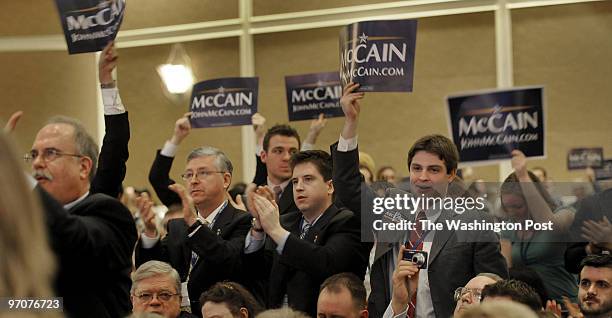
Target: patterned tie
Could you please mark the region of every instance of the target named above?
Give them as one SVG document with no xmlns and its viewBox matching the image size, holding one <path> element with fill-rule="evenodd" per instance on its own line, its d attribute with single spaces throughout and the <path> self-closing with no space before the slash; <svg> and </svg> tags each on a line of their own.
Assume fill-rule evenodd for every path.
<svg viewBox="0 0 612 318">
<path fill-rule="evenodd" d="M 278 204 L 280 197 L 283 191 L 281 187 L 279 186 L 275 186 L 273 189 L 273 191 L 275 195 L 275 200 L 277 204 Z"/>
<path fill-rule="evenodd" d="M 310 223 L 306 223 L 301 230 L 300 237 L 300 239 L 304 239 L 309 231 L 311 227 L 311 225 Z"/>
<path fill-rule="evenodd" d="M 415 230 L 410 232 L 409 241 L 409 245 L 410 249 L 415 250 L 422 250 L 423 246 L 423 239 L 421 239 L 423 235 L 423 229 L 421 220 L 425 220 L 426 218 L 425 212 L 421 210 L 418 213 L 415 219 L 416 224 L 415 225 Z M 411 299 L 408 310 L 407 315 L 408 318 L 416 318 L 416 292 Z"/>
</svg>

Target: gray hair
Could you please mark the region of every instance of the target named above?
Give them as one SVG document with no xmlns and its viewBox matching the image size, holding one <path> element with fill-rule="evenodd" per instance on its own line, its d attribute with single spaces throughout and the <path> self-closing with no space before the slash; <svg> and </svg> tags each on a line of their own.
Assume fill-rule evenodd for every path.
<svg viewBox="0 0 612 318">
<path fill-rule="evenodd" d="M 95 176 L 98 158 L 98 146 L 91 135 L 87 131 L 81 122 L 73 118 L 65 116 L 54 116 L 48 120 L 46 124 L 65 124 L 74 128 L 74 138 L 76 149 L 79 155 L 86 156 L 92 160 L 92 167 L 89 173 L 89 181 L 92 182 Z"/>
<path fill-rule="evenodd" d="M 495 273 L 484 272 L 479 274 L 475 276 L 478 277 L 486 277 L 491 279 L 495 281 L 496 282 L 498 282 L 504 279 Z"/>
<path fill-rule="evenodd" d="M 142 280 L 148 278 L 161 275 L 166 275 L 170 277 L 175 283 L 176 292 L 179 293 L 181 292 L 181 284 L 180 277 L 177 271 L 171 266 L 167 263 L 159 261 L 148 261 L 138 267 L 136 271 L 131 275 L 132 282 L 132 286 L 130 292 L 133 295 L 138 283 Z"/>
<path fill-rule="evenodd" d="M 191 151 L 187 157 L 187 163 L 196 158 L 208 156 L 215 156 L 217 169 L 220 171 L 227 172 L 232 176 L 233 170 L 233 166 L 230 160 L 226 155 L 226 154 L 217 148 L 212 147 L 208 146 L 204 146 L 195 149 Z"/>
</svg>

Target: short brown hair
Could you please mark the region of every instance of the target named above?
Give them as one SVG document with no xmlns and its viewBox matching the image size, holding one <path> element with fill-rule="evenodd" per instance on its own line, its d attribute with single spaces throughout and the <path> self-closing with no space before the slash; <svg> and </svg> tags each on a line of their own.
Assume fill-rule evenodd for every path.
<svg viewBox="0 0 612 318">
<path fill-rule="evenodd" d="M 445 173 L 450 174 L 457 169 L 459 158 L 458 150 L 452 141 L 446 137 L 441 135 L 429 135 L 422 137 L 415 142 L 408 153 L 408 159 L 407 161 L 409 170 L 413 158 L 418 151 L 425 151 L 437 155 L 440 159 L 444 161 L 447 172 Z"/>
<path fill-rule="evenodd" d="M 365 287 L 362 280 L 357 277 L 358 276 L 353 273 L 344 272 L 346 273 L 342 273 L 336 274 L 326 279 L 322 284 L 320 288 L 320 293 L 325 289 L 331 292 L 336 293 L 340 293 L 342 288 L 343 287 L 347 289 L 351 295 L 353 302 L 354 307 L 359 310 L 364 310 L 367 306 L 367 301 L 366 299 L 367 295 Z"/>
</svg>

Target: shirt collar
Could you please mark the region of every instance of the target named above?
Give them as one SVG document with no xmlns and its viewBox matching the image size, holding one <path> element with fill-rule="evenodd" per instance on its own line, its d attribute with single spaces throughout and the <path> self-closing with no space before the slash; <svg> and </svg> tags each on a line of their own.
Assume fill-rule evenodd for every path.
<svg viewBox="0 0 612 318">
<path fill-rule="evenodd" d="M 205 219 L 198 211 L 198 216 L 203 220 L 205 220 L 212 225 L 214 222 L 217 216 L 220 212 L 222 210 L 227 206 L 228 201 L 226 200 L 225 200 L 211 213 Z"/>
<path fill-rule="evenodd" d="M 86 198 L 89 194 L 89 191 L 87 191 L 84 195 L 77 199 L 65 205 L 64 204 L 64 209 L 68 210 L 70 209 Z"/>
<path fill-rule="evenodd" d="M 275 184 L 271 181 L 269 177 L 267 179 L 267 184 L 273 191 L 274 187 L 278 186 L 282 187 L 281 188 L 283 192 L 291 180 L 291 178 L 285 181 L 280 184 Z"/>
</svg>

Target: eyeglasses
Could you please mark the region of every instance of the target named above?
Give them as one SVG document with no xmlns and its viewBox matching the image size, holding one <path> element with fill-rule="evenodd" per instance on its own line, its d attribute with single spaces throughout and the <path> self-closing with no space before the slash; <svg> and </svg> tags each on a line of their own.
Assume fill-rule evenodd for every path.
<svg viewBox="0 0 612 318">
<path fill-rule="evenodd" d="M 455 302 L 459 301 L 462 297 L 469 293 L 470 295 L 471 293 L 472 300 L 475 302 L 480 302 L 482 289 L 478 288 L 473 288 L 459 287 L 455 290 L 454 294 L 454 298 Z"/>
<path fill-rule="evenodd" d="M 24 155 L 24 161 L 29 163 L 34 161 L 40 155 L 43 161 L 47 163 L 52 161 L 56 159 L 61 156 L 65 156 L 80 157 L 78 158 L 84 157 L 83 155 L 66 153 L 54 148 L 44 148 L 41 154 L 36 150 L 32 150 Z"/>
<path fill-rule="evenodd" d="M 139 301 L 143 303 L 147 303 L 153 300 L 153 297 L 156 296 L 158 300 L 165 302 L 169 301 L 172 297 L 180 295 L 181 294 L 176 293 L 172 293 L 167 291 L 161 291 L 163 292 L 156 293 L 152 293 L 146 292 L 136 295 L 135 295 L 139 300 Z"/>
<path fill-rule="evenodd" d="M 185 181 L 191 181 L 194 175 L 195 175 L 198 180 L 202 180 L 216 173 L 220 173 L 222 174 L 226 172 L 220 171 L 215 171 L 199 170 L 194 174 L 193 172 L 189 171 L 186 172 L 181 175 L 181 178 Z"/>
</svg>

